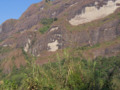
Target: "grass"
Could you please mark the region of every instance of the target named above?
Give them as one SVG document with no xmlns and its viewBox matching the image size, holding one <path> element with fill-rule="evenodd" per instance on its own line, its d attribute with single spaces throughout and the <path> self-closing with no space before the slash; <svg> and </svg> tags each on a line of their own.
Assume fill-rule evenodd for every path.
<svg viewBox="0 0 120 90">
<path fill-rule="evenodd" d="M 120 72 L 119 67 L 120 69 L 120 56 L 113 57 L 107 58 L 102 58 L 100 57 L 92 61 L 88 60 L 81 59 L 81 57 L 77 57 L 73 56 L 66 50 L 63 52 L 64 56 L 62 57 L 60 57 L 58 53 L 56 56 L 57 62 L 53 62 L 40 66 L 35 63 L 35 58 L 33 57 L 29 58 L 28 63 L 26 67 L 21 67 L 19 70 L 14 67 L 12 72 L 8 75 L 4 76 L 1 81 L 3 81 L 3 84 L 0 85 L 0 89 L 3 90 L 118 90 L 120 87 L 120 80 L 119 76 Z M 25 55 L 27 58 L 28 60 L 28 57 L 25 53 Z"/>
<path fill-rule="evenodd" d="M 112 41 L 109 41 L 95 44 L 91 46 L 87 45 L 89 46 L 84 46 L 76 48 L 76 50 L 80 50 L 79 51 L 81 50 L 83 51 L 87 50 L 85 51 L 89 50 L 96 49 L 102 48 L 101 49 L 111 46 L 115 45 L 120 43 L 120 37 L 118 37 Z"/>
<path fill-rule="evenodd" d="M 6 53 L 10 51 L 11 49 L 11 48 L 7 46 L 8 47 L 0 47 L 0 51 L 1 55 L 2 53 Z"/>
</svg>

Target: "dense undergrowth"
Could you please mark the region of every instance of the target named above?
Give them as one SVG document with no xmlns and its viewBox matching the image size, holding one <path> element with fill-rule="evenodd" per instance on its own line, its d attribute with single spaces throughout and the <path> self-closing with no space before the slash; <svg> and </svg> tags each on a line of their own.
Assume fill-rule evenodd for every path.
<svg viewBox="0 0 120 90">
<path fill-rule="evenodd" d="M 97 58 L 94 60 L 84 60 L 79 57 L 76 57 L 69 55 L 70 54 L 66 51 L 64 51 L 64 56 L 61 58 L 58 54 L 57 57 L 57 62 L 52 62 L 41 66 L 37 65 L 36 66 L 35 60 L 37 60 L 33 57 L 31 57 L 29 58 L 26 53 L 24 53 L 26 60 L 27 58 L 28 64 L 26 67 L 21 67 L 19 70 L 14 67 L 12 72 L 7 75 L 5 74 L 0 73 L 1 77 L 0 78 L 0 90 L 119 90 L 120 86 L 120 56 L 113 57 L 107 58 L 100 58 L 102 57 Z"/>
</svg>

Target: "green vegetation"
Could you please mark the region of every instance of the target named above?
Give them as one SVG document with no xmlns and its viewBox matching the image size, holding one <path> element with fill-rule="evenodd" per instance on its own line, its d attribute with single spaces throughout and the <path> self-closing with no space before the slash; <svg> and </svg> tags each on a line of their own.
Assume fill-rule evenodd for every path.
<svg viewBox="0 0 120 90">
<path fill-rule="evenodd" d="M 76 57 L 71 55 L 66 51 L 64 51 L 64 55 L 65 56 L 61 57 L 57 54 L 57 62 L 53 62 L 40 66 L 35 64 L 35 59 L 34 57 L 30 57 L 30 59 L 26 53 L 24 53 L 24 54 L 28 62 L 27 66 L 25 67 L 21 67 L 19 70 L 14 68 L 12 72 L 8 75 L 6 75 L 0 80 L 4 82 L 1 84 L 0 85 L 0 89 L 3 90 L 118 90 L 120 87 L 120 56 L 113 57 L 107 58 L 103 58 L 99 57 L 92 61 L 88 60 L 84 60 L 80 58 L 82 57 Z"/>
<path fill-rule="evenodd" d="M 41 21 L 42 24 L 45 25 L 50 25 L 55 21 L 57 21 L 57 18 L 43 18 Z"/>
<path fill-rule="evenodd" d="M 100 46 L 99 42 L 98 44 L 96 44 L 92 46 L 87 46 L 79 47 L 76 49 L 81 50 L 86 50 L 94 48 L 100 47 Z"/>
<path fill-rule="evenodd" d="M 0 47 L 0 51 L 1 55 L 2 53 L 6 53 L 10 51 L 12 49 L 8 46 L 4 47 Z"/>
<path fill-rule="evenodd" d="M 45 0 L 45 2 L 50 2 L 50 0 Z"/>
<path fill-rule="evenodd" d="M 41 28 L 40 27 L 39 31 L 41 34 L 45 34 L 44 33 L 49 30 L 50 26 L 45 26 Z"/>
<path fill-rule="evenodd" d="M 44 18 L 41 20 L 41 24 L 43 24 L 43 27 L 39 29 L 39 31 L 42 35 L 43 34 L 47 31 L 49 30 L 51 24 L 55 21 L 57 21 L 57 18 Z"/>
<path fill-rule="evenodd" d="M 45 0 L 46 4 L 47 3 L 51 1 L 55 1 L 53 0 Z"/>
</svg>

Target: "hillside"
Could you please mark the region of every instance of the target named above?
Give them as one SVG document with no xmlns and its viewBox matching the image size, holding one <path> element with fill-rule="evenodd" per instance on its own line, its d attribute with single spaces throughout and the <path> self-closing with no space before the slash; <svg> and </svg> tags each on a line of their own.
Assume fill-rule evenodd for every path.
<svg viewBox="0 0 120 90">
<path fill-rule="evenodd" d="M 24 85 L 20 83 L 25 79 L 24 74 L 28 74 L 31 72 L 30 81 L 27 83 L 31 86 L 32 79 L 34 76 L 38 80 L 42 79 L 38 76 L 31 75 L 31 74 L 38 73 L 35 75 L 43 75 L 45 80 L 37 82 L 39 89 L 27 89 L 30 90 L 85 90 L 89 88 L 89 90 L 114 90 L 118 90 L 120 83 L 119 81 L 120 67 L 118 63 L 120 62 L 120 55 L 119 57 L 120 51 L 120 0 L 44 0 L 39 3 L 31 5 L 22 15 L 18 20 L 12 19 L 5 21 L 0 27 L 0 76 L 1 74 L 0 81 L 0 86 L 3 81 L 9 79 L 15 81 L 19 76 L 20 82 L 17 82 L 18 88 L 20 84 L 20 90 L 23 90 Z M 77 78 L 79 78 L 79 74 L 82 77 L 83 76 L 82 80 L 78 81 L 72 82 L 72 77 Z M 60 74 L 57 72 L 61 72 L 59 77 L 52 79 L 50 79 L 54 77 L 51 75 Z M 56 78 L 62 78 L 63 81 L 55 82 Z M 51 69 L 49 71 L 48 67 L 52 62 Z M 73 77 L 66 73 L 69 73 L 73 73 Z M 46 77 L 51 80 L 47 83 Z M 115 88 L 110 86 L 112 86 L 111 83 L 115 84 Z M 44 75 L 50 74 L 50 78 L 49 76 L 44 77 Z M 76 84 L 78 82 L 79 82 L 77 87 L 72 84 Z M 103 85 L 109 85 L 108 86 L 108 89 L 103 89 L 107 87 Z M 69 80 L 65 76 L 67 75 L 71 79 Z M 39 67 L 41 69 L 37 71 L 39 72 L 33 70 L 37 70 Z M 100 72 L 104 72 L 103 73 L 102 77 Z M 102 67 L 101 63 L 105 63 Z M 96 73 L 100 73 L 96 77 Z M 58 69 L 58 71 L 53 69 L 54 68 Z M 63 85 L 59 86 L 60 82 Z M 79 72 L 79 70 L 83 70 L 84 71 Z M 19 75 L 21 72 L 21 79 Z M 87 74 L 91 75 L 89 78 Z M 3 90 L 6 88 L 2 86 Z M 83 68 L 81 64 L 81 63 L 83 63 Z M 88 66 L 90 62 L 91 66 Z M 94 66 L 94 63 L 98 63 Z M 108 68 L 104 67 L 108 65 Z M 77 71 L 76 66 L 79 69 Z M 101 81 L 97 80 L 101 78 Z M 32 84 L 36 84 L 36 81 Z M 9 82 L 7 86 L 9 88 Z M 57 65 L 58 61 L 60 63 Z M 106 82 L 111 82 L 109 84 Z M 12 90 L 11 88 L 7 90 Z M 76 63 L 80 63 L 80 65 Z M 105 77 L 105 81 L 103 80 Z M 98 84 L 94 84 L 98 82 Z M 47 72 L 46 67 L 48 70 Z M 52 83 L 53 85 L 49 84 Z M 40 71 L 43 70 L 43 72 Z M 99 72 L 97 70 L 101 71 Z M 90 81 L 93 80 L 93 82 Z"/>
</svg>

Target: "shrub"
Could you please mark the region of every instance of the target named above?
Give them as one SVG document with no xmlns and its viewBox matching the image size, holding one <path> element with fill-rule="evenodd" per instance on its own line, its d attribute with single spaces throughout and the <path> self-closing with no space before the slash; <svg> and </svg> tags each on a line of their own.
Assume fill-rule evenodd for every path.
<svg viewBox="0 0 120 90">
<path fill-rule="evenodd" d="M 17 90 L 18 86 L 15 81 L 11 81 L 8 80 L 4 81 L 4 82 L 0 88 L 3 90 Z"/>
<path fill-rule="evenodd" d="M 89 84 L 83 81 L 84 79 L 81 74 L 80 72 L 74 72 L 70 74 L 68 81 L 68 85 L 70 89 L 71 90 L 87 90 L 88 89 L 88 85 L 86 84 Z"/>
<path fill-rule="evenodd" d="M 40 27 L 39 31 L 41 34 L 45 34 L 44 33 L 49 30 L 50 26 L 45 26 L 41 28 Z"/>
<path fill-rule="evenodd" d="M 55 1 L 53 0 L 45 0 L 46 4 L 47 3 L 51 1 Z"/>
<path fill-rule="evenodd" d="M 38 30 L 41 32 L 39 33 L 43 34 L 47 31 L 49 30 L 51 24 L 55 21 L 57 21 L 57 18 L 43 18 L 41 21 L 41 22 L 44 26 Z"/>
<path fill-rule="evenodd" d="M 120 72 L 119 67 L 120 69 L 120 56 L 116 57 L 104 58 L 98 58 L 92 61 L 86 60 L 81 60 L 80 57 L 75 57 L 71 55 L 66 51 L 61 59 L 57 53 L 57 57 L 58 61 L 56 62 L 46 64 L 41 66 L 37 65 L 36 66 L 35 60 L 36 60 L 35 58 L 31 58 L 28 62 L 29 65 L 25 68 L 23 68 L 17 72 L 15 69 L 14 74 L 11 74 L 11 82 L 5 84 L 5 88 L 3 90 L 7 90 L 6 87 L 7 88 L 12 87 L 13 89 L 7 89 L 9 90 L 13 90 L 15 88 L 15 90 L 119 90 Z M 21 78 L 18 78 L 18 74 L 17 76 L 15 75 L 20 73 L 23 73 Z M 18 82 L 12 82 L 16 80 L 21 80 L 19 81 L 23 85 L 17 84 Z M 25 78 L 24 75 L 24 74 L 26 74 Z M 26 73 L 27 72 L 29 73 Z M 13 77 L 15 78 L 12 78 Z M 0 89 L 2 90 L 1 88 Z"/>
<path fill-rule="evenodd" d="M 0 47 L 0 53 L 6 53 L 10 51 L 12 49 L 8 46 L 6 47 Z"/>
<path fill-rule="evenodd" d="M 50 25 L 55 21 L 57 21 L 57 18 L 43 18 L 41 21 L 42 24 L 45 25 Z"/>
</svg>

